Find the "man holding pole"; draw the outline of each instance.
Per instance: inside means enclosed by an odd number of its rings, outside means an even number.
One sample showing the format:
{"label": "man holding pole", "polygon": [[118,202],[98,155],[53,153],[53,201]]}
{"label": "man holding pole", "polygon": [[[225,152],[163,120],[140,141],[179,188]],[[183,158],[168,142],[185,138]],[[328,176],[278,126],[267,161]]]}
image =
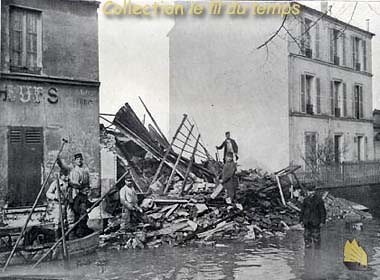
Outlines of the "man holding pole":
{"label": "man holding pole", "polygon": [[[73,220],[71,208],[69,207],[68,203],[70,199],[68,173],[67,169],[61,169],[59,179],[52,182],[47,192],[46,191],[46,196],[48,201],[47,216],[53,220],[56,225],[60,225],[59,216],[59,198],[62,204],[62,215],[66,223],[72,222]],[[59,196],[60,193],[60,198]]]}

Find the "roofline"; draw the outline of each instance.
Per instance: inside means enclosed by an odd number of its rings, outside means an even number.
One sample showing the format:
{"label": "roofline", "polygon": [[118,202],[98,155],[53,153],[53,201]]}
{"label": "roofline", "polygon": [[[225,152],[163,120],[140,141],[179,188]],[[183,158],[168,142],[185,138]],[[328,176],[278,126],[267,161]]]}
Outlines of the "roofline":
{"label": "roofline", "polygon": [[338,19],[334,17],[324,13],[320,11],[305,5],[298,2],[294,2],[292,3],[296,3],[300,5],[302,9],[306,9],[309,13],[310,12],[320,15],[320,16],[325,15],[324,17],[330,20],[342,25],[347,26],[357,31],[362,32],[372,37],[376,35],[376,34],[363,29],[345,22]]}

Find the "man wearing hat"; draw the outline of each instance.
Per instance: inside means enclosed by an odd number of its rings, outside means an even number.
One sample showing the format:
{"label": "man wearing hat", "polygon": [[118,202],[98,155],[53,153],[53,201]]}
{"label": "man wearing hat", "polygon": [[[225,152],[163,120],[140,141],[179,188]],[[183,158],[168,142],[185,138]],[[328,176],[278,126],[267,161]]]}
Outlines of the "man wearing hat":
{"label": "man wearing hat", "polygon": [[227,163],[226,162],[227,153],[232,153],[234,161],[236,161],[239,159],[238,154],[238,146],[235,140],[231,138],[230,137],[230,132],[226,132],[225,134],[226,138],[223,143],[219,146],[216,146],[216,149],[219,150],[224,149],[223,162],[223,163]]}
{"label": "man wearing hat", "polygon": [[136,212],[143,213],[142,209],[138,206],[138,201],[137,194],[134,188],[134,184],[132,178],[130,174],[125,175],[125,184],[120,190],[119,194],[120,198],[120,202],[122,206],[122,217],[121,230],[124,230],[131,229],[131,219],[132,215],[136,215]]}
{"label": "man wearing hat", "polygon": [[326,219],[326,211],[323,199],[315,192],[315,184],[306,184],[307,191],[307,195],[304,200],[301,206],[300,218],[300,222],[303,223],[305,229],[304,234],[305,247],[310,247],[313,242],[316,246],[320,246],[320,228],[322,223],[325,223]]}

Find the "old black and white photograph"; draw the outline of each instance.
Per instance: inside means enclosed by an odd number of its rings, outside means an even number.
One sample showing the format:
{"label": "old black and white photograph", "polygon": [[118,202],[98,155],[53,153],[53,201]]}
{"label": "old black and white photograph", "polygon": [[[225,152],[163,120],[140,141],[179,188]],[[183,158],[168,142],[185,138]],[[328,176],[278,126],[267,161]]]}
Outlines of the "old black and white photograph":
{"label": "old black and white photograph", "polygon": [[184,279],[205,280],[298,279],[305,280],[350,279],[380,279],[380,77],[380,37],[380,2],[369,0],[282,1],[246,0],[0,0],[0,279],[59,280],[180,280]]}

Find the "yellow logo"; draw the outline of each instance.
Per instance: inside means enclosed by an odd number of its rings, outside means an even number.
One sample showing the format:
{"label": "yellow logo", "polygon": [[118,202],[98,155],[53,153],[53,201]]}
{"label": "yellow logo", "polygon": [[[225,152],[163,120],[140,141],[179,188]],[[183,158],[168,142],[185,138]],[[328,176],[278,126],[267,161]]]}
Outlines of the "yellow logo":
{"label": "yellow logo", "polygon": [[355,238],[351,243],[348,239],[347,240],[344,247],[344,259],[343,261],[347,268],[351,270],[363,270],[367,269],[368,264],[367,255],[363,248],[359,245]]}

